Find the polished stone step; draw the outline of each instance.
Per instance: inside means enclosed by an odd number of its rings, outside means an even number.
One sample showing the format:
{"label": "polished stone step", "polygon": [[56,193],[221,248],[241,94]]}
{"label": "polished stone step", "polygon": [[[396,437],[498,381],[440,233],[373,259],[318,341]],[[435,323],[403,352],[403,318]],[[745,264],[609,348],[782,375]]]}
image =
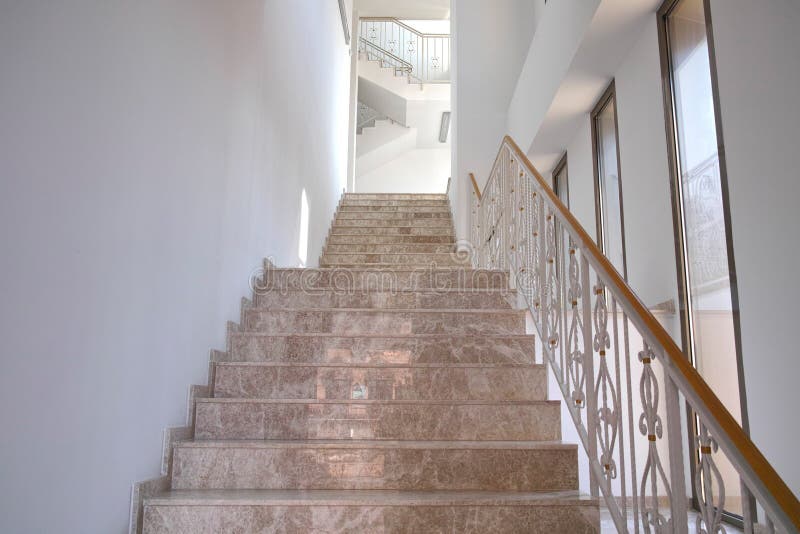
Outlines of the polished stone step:
{"label": "polished stone step", "polygon": [[445,217],[451,217],[452,214],[449,206],[444,205],[424,206],[385,206],[381,205],[363,206],[351,206],[341,205],[337,208],[336,215],[347,214],[351,214],[355,215],[362,214],[396,214],[399,216],[405,216],[405,214],[432,214]]}
{"label": "polished stone step", "polygon": [[447,400],[526,401],[547,400],[547,381],[546,368],[542,365],[456,365],[452,364],[426,365],[365,365],[357,366],[352,364],[326,365],[258,363],[248,362],[222,362],[217,364],[214,375],[213,397],[218,398],[304,399],[354,400],[358,399],[377,400]]}
{"label": "polished stone step", "polygon": [[430,212],[425,212],[405,211],[401,212],[395,211],[367,211],[345,210],[339,210],[336,215],[336,220],[346,220],[350,219],[357,220],[440,220],[452,221],[451,213],[445,210]]}
{"label": "polished stone step", "polygon": [[418,194],[398,193],[346,193],[343,198],[346,200],[429,200],[448,201],[448,196],[445,194],[426,194],[422,193]]}
{"label": "polished stone step", "polygon": [[370,335],[405,335],[430,334],[468,335],[518,335],[525,334],[525,312],[521,310],[397,310],[363,309],[337,310],[328,309],[316,310],[269,310],[253,308],[244,311],[242,325],[246,331],[269,333],[327,333],[345,336]]}
{"label": "polished stone step", "polygon": [[492,335],[470,336],[457,335],[397,336],[338,336],[319,334],[291,335],[272,335],[253,333],[232,333],[230,337],[230,360],[236,361],[285,363],[356,364],[475,364],[479,363],[494,364],[514,363],[529,364],[534,362],[535,336],[498,336]]}
{"label": "polished stone step", "polygon": [[253,290],[261,292],[279,289],[334,289],[341,293],[364,290],[395,291],[435,289],[442,290],[502,289],[509,288],[509,272],[493,270],[479,270],[459,268],[420,269],[395,267],[390,269],[362,267],[348,270],[332,268],[308,269],[267,269]]}
{"label": "polished stone step", "polygon": [[453,225],[451,218],[369,218],[365,219],[361,218],[344,218],[336,217],[333,223],[333,231],[336,232],[339,228],[346,227],[369,227],[373,228],[388,227],[426,227],[437,228],[441,227],[451,229]]}
{"label": "polished stone step", "polygon": [[201,489],[356,489],[431,491],[440,490],[516,491],[561,491],[578,489],[577,446],[555,442],[523,442],[487,441],[481,442],[357,441],[345,442],[339,441],[190,441],[178,443],[174,450],[172,489],[180,490]]}
{"label": "polished stone step", "polygon": [[310,400],[225,399],[212,398],[196,400],[195,438],[199,440],[232,440],[251,439],[288,440],[321,439],[344,440],[362,439],[377,440],[467,440],[555,441],[561,440],[560,405],[557,401],[502,402],[472,401],[438,401]]}
{"label": "polished stone step", "polygon": [[438,226],[434,227],[412,226],[386,226],[382,227],[378,226],[343,226],[334,224],[330,235],[359,235],[382,236],[398,235],[417,236],[448,236],[454,239],[454,234],[451,226]]}
{"label": "polished stone step", "polygon": [[413,235],[376,235],[360,234],[352,235],[330,234],[327,239],[327,245],[336,244],[447,244],[451,246],[455,246],[455,237],[446,235],[421,236]]}
{"label": "polished stone step", "polygon": [[413,243],[409,244],[397,243],[393,244],[387,243],[381,244],[328,244],[325,248],[323,254],[357,254],[361,253],[378,254],[422,253],[437,254],[447,254],[454,253],[456,247],[452,244],[420,243]]}
{"label": "polished stone step", "polygon": [[333,534],[371,533],[376,534],[488,533],[495,534],[598,534],[600,519],[599,504],[596,498],[580,496],[577,492],[419,492],[372,490],[245,490],[211,491],[184,490],[146,499],[144,510],[144,534],[226,534],[230,533]]}
{"label": "polished stone step", "polygon": [[340,203],[340,207],[401,207],[410,208],[433,207],[444,208],[449,209],[449,202],[446,200],[375,200],[353,199],[344,198]]}
{"label": "polished stone step", "polygon": [[382,254],[372,253],[337,253],[325,252],[320,259],[320,267],[333,267],[339,265],[376,264],[399,265],[426,265],[453,266],[464,265],[464,259],[453,253],[442,253],[438,254],[424,253],[401,253],[397,254],[387,253]]}
{"label": "polished stone step", "polygon": [[459,309],[511,309],[510,300],[515,294],[509,290],[482,290],[474,289],[461,291],[457,290],[445,291],[360,291],[339,292],[331,289],[287,290],[260,291],[255,294],[254,307],[269,309],[282,308],[329,308],[424,309],[436,308]]}

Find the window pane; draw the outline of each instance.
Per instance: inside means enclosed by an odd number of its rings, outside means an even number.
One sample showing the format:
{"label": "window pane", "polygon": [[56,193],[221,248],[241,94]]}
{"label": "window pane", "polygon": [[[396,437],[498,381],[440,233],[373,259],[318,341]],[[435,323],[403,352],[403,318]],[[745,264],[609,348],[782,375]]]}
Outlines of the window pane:
{"label": "window pane", "polygon": [[620,178],[618,173],[617,140],[615,102],[613,97],[595,118],[595,124],[597,139],[597,156],[598,162],[600,202],[604,252],[620,273],[625,274],[623,249],[622,208],[620,201]]}
{"label": "window pane", "polygon": [[[683,217],[682,224],[692,347],[696,367],[734,417],[741,422],[737,360],[724,213],[709,52],[703,0],[681,0],[668,17],[667,24],[669,35],[674,103],[674,115],[676,123],[680,177],[679,190]],[[723,455],[719,455],[718,466],[722,472],[726,491],[726,509],[741,516],[742,510],[738,476]]]}

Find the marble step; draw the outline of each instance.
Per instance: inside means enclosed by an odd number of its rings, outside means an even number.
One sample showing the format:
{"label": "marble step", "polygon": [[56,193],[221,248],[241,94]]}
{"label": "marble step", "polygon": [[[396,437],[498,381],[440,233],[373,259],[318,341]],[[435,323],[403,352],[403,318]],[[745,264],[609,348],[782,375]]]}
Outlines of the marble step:
{"label": "marble step", "polygon": [[320,260],[320,266],[325,267],[333,267],[339,265],[370,264],[411,265],[426,265],[457,266],[464,263],[464,259],[460,258],[453,253],[442,253],[438,254],[424,253],[401,253],[397,254],[387,253],[382,254],[356,253],[333,253],[325,251]]}
{"label": "marble step", "polygon": [[452,229],[452,220],[449,218],[386,218],[342,218],[336,217],[333,223],[334,232],[336,228],[349,227],[369,227],[373,228],[388,227],[421,227],[442,228]]}
{"label": "marble step", "polygon": [[309,363],[328,364],[403,364],[407,365],[426,364],[501,364],[511,363],[530,364],[534,362],[535,336],[500,336],[492,335],[470,336],[429,335],[407,336],[341,336],[314,334],[271,335],[254,333],[232,333],[230,337],[230,359],[235,362]]}
{"label": "marble step", "polygon": [[180,490],[203,489],[298,489],[409,490],[424,491],[447,490],[510,491],[561,491],[578,489],[577,446],[555,442],[498,442],[340,441],[190,441],[178,443],[174,449],[172,489]]}
{"label": "marble step", "polygon": [[352,400],[356,399],[379,400],[445,400],[526,401],[547,400],[547,381],[546,368],[542,365],[452,365],[418,365],[290,364],[239,362],[221,362],[215,366],[213,394],[215,398],[306,399]]}
{"label": "marble step", "polygon": [[382,244],[328,244],[324,250],[324,254],[356,254],[360,253],[379,254],[386,253],[390,254],[411,253],[448,254],[455,252],[455,246],[451,244],[421,243],[404,244],[400,243],[393,244],[386,243]]}
{"label": "marble step", "polygon": [[511,309],[509,302],[514,296],[514,292],[502,289],[498,290],[406,291],[360,291],[340,292],[330,289],[315,290],[286,290],[260,291],[255,294],[254,307],[267,309],[284,308],[337,308],[418,309],[442,308],[455,309]]}
{"label": "marble step", "polygon": [[374,490],[243,490],[217,491],[178,490],[144,500],[144,534],[220,534],[224,533],[339,534],[367,533],[378,534],[482,533],[505,534],[595,534],[600,533],[600,515],[598,499],[580,495],[576,492],[417,492]]}
{"label": "marble step", "polygon": [[353,199],[344,198],[340,203],[340,207],[404,207],[409,208],[432,207],[445,208],[449,209],[449,202],[443,199],[441,200],[375,200]]}
{"label": "marble step", "polygon": [[346,193],[343,198],[346,200],[432,200],[447,201],[449,197],[445,194],[418,194],[396,193]]}
{"label": "marble step", "polygon": [[425,226],[381,226],[370,225],[364,226],[342,226],[334,223],[330,235],[360,235],[383,236],[397,235],[416,236],[448,236],[455,240],[453,230],[451,226],[424,227]]}
{"label": "marble step", "polygon": [[211,398],[196,400],[195,440],[301,440],[308,439],[325,440],[462,440],[557,441],[561,440],[560,405],[558,401],[494,402],[480,401],[386,401],[232,399]]}
{"label": "marble step", "polygon": [[433,220],[441,220],[452,221],[450,211],[420,212],[407,211],[403,212],[391,211],[387,212],[375,211],[357,211],[351,210],[345,211],[341,210],[336,213],[336,220]]}
{"label": "marble step", "polygon": [[361,309],[339,310],[326,309],[318,310],[268,310],[253,308],[244,311],[242,325],[246,331],[269,333],[327,333],[345,336],[364,335],[406,335],[429,334],[472,335],[495,334],[518,335],[525,334],[525,312],[520,310],[399,310]]}
{"label": "marble step", "polygon": [[341,235],[328,234],[327,241],[327,245],[340,244],[446,244],[452,247],[456,246],[454,236],[440,235],[425,236],[411,235],[370,235],[366,234],[346,235]]}
{"label": "marble step", "polygon": [[443,204],[437,204],[430,206],[422,206],[384,205],[377,204],[373,205],[338,205],[337,214],[348,213],[427,213],[441,213],[449,216],[451,213],[449,205]]}
{"label": "marble step", "polygon": [[341,293],[364,290],[397,291],[434,289],[441,290],[504,289],[509,287],[509,272],[494,270],[479,270],[460,268],[420,269],[411,267],[386,269],[364,267],[366,268],[348,270],[324,268],[318,269],[268,269],[255,289],[258,293],[278,289],[298,289],[302,290],[321,289],[334,289]]}

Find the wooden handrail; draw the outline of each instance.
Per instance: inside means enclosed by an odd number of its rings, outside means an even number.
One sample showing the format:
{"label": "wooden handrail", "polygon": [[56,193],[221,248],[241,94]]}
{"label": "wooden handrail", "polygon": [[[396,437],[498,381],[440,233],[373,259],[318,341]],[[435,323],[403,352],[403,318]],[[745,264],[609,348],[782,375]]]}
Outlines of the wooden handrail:
{"label": "wooden handrail", "polygon": [[469,173],[469,177],[470,177],[474,192],[475,193],[477,197],[479,202],[481,201],[482,197],[482,195],[477,183],[476,179],[473,173]]}
{"label": "wooden handrail", "polygon": [[[669,334],[641,301],[596,244],[594,240],[561,201],[525,154],[508,134],[499,148],[502,153],[503,144],[509,144],[515,156],[536,180],[558,213],[576,233],[587,253],[604,272],[616,292],[630,307],[632,312],[636,314],[648,332],[662,347],[669,364],[678,371],[695,397],[706,408],[738,453],[796,528],[800,531],[800,503],[792,491],[779,475],[691,363]],[[470,174],[479,202],[481,198],[474,176]]]}

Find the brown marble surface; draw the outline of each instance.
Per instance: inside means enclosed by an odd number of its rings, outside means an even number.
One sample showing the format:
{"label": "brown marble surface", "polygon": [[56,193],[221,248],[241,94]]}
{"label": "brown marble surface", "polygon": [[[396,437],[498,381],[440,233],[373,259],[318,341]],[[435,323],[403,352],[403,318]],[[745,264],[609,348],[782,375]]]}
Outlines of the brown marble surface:
{"label": "brown marble surface", "polygon": [[197,402],[195,439],[273,439],[280,440],[303,439],[458,440],[489,440],[556,441],[561,439],[560,414],[559,403],[550,401],[493,403],[469,401],[317,401],[222,399],[204,399]]}
{"label": "brown marble surface", "polygon": [[269,291],[255,294],[255,307],[266,309],[305,308],[337,308],[341,309],[356,308],[405,309],[457,308],[466,309],[510,309],[509,299],[513,298],[514,293],[509,290],[431,291],[363,291],[339,292],[332,290],[314,290]]}
{"label": "brown marble surface", "polygon": [[280,336],[254,333],[236,333],[231,335],[231,361],[314,363],[429,364],[460,363],[532,363],[536,339],[532,336],[462,336],[440,335],[394,336],[342,336],[318,334]]}
{"label": "brown marble surface", "polygon": [[473,494],[468,492],[300,492],[304,497],[292,492],[235,491],[216,496],[207,492],[177,492],[172,498],[149,500],[145,510],[146,534],[182,533],[215,534],[240,532],[300,534],[315,533],[426,534],[433,533],[512,534],[585,534],[598,532],[598,510],[596,501],[567,494],[559,495],[520,493]]}
{"label": "brown marble surface", "polygon": [[450,310],[446,311],[423,309],[413,311],[401,310],[352,309],[348,310],[267,310],[255,308],[246,310],[243,319],[243,326],[246,331],[269,333],[330,333],[345,336],[370,335],[406,335],[429,334],[472,335],[520,335],[525,334],[525,315],[523,311],[511,310]]}
{"label": "brown marble surface", "polygon": [[414,367],[381,365],[359,367],[351,365],[323,366],[284,365],[230,362],[218,364],[215,371],[214,396],[220,398],[307,399],[341,399],[404,400],[463,400],[512,401],[545,400],[547,396],[547,369],[541,365],[501,365],[460,366],[447,365]]}
{"label": "brown marble surface", "polygon": [[557,443],[517,442],[508,447],[505,442],[456,443],[414,442],[377,442],[361,441],[342,446],[341,442],[186,442],[176,447],[172,489],[378,489],[413,490],[547,491],[577,490],[577,446]]}

